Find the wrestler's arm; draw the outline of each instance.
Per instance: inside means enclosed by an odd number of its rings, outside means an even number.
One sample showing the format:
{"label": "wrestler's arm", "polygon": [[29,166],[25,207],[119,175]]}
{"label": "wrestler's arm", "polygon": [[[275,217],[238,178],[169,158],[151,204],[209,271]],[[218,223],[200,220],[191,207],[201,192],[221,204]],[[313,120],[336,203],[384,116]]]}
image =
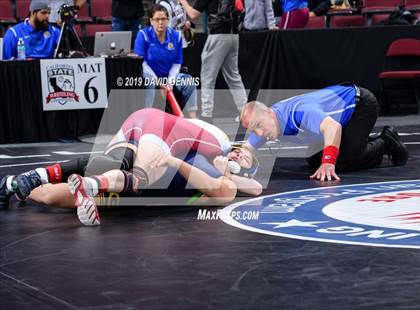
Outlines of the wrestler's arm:
{"label": "wrestler's arm", "polygon": [[223,176],[219,178],[214,178],[210,176],[201,170],[183,161],[179,160],[180,162],[178,170],[181,175],[186,179],[189,185],[203,193],[205,195],[212,198],[215,202],[224,203],[232,201],[236,196],[237,190],[236,185],[232,181],[227,178]]}
{"label": "wrestler's arm", "polygon": [[235,183],[224,176],[217,178],[213,178],[203,171],[183,161],[182,160],[166,154],[162,154],[155,162],[155,166],[158,167],[166,165],[176,168],[181,175],[185,178],[190,186],[201,192],[206,196],[211,198],[213,202],[222,203],[226,203],[231,201],[236,197],[237,189]]}
{"label": "wrestler's arm", "polygon": [[237,187],[238,191],[240,191],[247,194],[257,196],[261,194],[262,192],[262,184],[260,183],[256,180],[252,178],[244,177],[231,174],[231,175],[230,179],[234,182]]}

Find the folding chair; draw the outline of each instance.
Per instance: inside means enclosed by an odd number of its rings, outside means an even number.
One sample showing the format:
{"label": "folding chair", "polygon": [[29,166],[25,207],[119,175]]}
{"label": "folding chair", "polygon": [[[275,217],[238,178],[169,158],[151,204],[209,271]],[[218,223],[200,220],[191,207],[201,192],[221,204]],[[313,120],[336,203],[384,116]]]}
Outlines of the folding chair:
{"label": "folding chair", "polygon": [[107,21],[107,22],[111,21],[112,17],[112,0],[91,0],[91,16],[97,21]]}
{"label": "folding chair", "polygon": [[16,16],[19,22],[20,21],[21,21],[28,17],[29,15],[30,0],[16,0]]}
{"label": "folding chair", "polygon": [[330,25],[330,27],[334,28],[339,27],[361,27],[365,26],[365,17],[361,15],[353,15],[349,16],[331,16]]}
{"label": "folding chair", "polygon": [[391,43],[386,54],[385,65],[386,70],[378,74],[382,84],[381,104],[385,112],[417,112],[420,102],[420,40],[411,39],[399,39]]}
{"label": "folding chair", "polygon": [[307,25],[304,27],[307,28],[313,29],[320,28],[325,28],[326,26],[326,20],[325,16],[310,16]]}
{"label": "folding chair", "polygon": [[404,0],[364,0],[363,8],[362,9],[361,13],[366,16],[367,25],[371,25],[372,23],[372,16],[376,14],[389,14],[395,11],[398,6],[404,5]]}

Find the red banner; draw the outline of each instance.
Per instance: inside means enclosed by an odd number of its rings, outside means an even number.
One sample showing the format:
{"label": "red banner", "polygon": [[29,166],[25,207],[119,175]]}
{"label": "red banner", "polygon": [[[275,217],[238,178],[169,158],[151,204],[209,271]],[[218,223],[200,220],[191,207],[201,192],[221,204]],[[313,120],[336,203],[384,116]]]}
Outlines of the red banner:
{"label": "red banner", "polygon": [[50,93],[46,99],[48,104],[52,99],[63,98],[71,98],[78,102],[79,102],[79,97],[75,92],[61,91],[63,92]]}

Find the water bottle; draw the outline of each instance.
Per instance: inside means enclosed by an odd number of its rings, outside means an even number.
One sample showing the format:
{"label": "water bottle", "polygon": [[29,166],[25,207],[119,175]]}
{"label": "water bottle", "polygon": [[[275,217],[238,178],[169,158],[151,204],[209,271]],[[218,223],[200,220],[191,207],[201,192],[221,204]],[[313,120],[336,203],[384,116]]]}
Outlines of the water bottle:
{"label": "water bottle", "polygon": [[18,60],[26,60],[26,52],[25,45],[23,39],[24,38],[19,38],[17,45],[17,54]]}

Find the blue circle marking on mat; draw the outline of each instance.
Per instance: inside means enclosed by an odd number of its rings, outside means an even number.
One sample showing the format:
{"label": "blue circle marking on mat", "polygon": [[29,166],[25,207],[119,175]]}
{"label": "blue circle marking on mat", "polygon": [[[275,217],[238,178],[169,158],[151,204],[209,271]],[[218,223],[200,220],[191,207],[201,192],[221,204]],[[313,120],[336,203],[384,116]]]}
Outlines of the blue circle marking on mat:
{"label": "blue circle marking on mat", "polygon": [[[256,198],[233,204],[223,209],[220,214],[220,218],[226,223],[239,228],[260,233],[297,239],[336,243],[373,246],[420,249],[420,180],[409,180],[407,181],[398,181],[316,188],[276,194]],[[250,214],[258,212],[258,218],[242,216],[244,214]]]}

